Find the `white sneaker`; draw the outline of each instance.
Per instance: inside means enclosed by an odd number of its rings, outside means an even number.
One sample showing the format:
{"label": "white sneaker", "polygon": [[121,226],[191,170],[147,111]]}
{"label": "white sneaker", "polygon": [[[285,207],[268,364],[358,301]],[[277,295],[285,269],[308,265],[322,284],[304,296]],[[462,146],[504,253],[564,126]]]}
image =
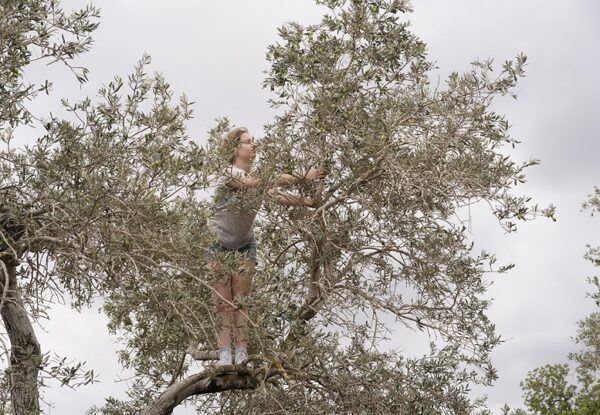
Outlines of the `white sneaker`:
{"label": "white sneaker", "polygon": [[248,358],[247,348],[236,348],[235,353],[235,359],[234,363],[236,364],[240,364],[245,360]]}
{"label": "white sneaker", "polygon": [[229,348],[219,348],[219,360],[217,364],[218,366],[231,365],[232,363],[232,356],[231,349]]}

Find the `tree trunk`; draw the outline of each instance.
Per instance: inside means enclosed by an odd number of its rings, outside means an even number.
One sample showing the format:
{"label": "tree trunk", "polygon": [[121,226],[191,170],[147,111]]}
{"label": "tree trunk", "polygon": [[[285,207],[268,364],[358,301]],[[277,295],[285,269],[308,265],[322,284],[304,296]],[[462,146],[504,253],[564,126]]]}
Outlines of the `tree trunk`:
{"label": "tree trunk", "polygon": [[193,375],[174,384],[168,388],[143,411],[140,415],[168,415],[172,414],[173,409],[190,396],[231,390],[256,389],[259,384],[277,373],[276,369],[271,369],[265,374],[254,376],[248,373],[233,372],[229,372],[218,374],[201,373]]}
{"label": "tree trunk", "polygon": [[41,351],[32,326],[24,306],[17,283],[16,271],[17,263],[3,260],[0,264],[0,295],[2,295],[2,306],[0,312],[11,343],[11,350],[9,372],[10,376],[12,413],[16,415],[31,415],[40,413],[39,404],[38,381],[39,368],[41,361]]}

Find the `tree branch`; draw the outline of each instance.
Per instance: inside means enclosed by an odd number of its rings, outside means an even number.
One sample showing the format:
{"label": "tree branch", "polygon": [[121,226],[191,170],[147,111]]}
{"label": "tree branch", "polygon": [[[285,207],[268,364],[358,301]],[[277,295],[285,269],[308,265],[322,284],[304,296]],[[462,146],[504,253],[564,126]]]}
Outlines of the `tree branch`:
{"label": "tree branch", "polygon": [[273,368],[261,368],[255,371],[250,371],[232,365],[219,368],[219,372],[207,371],[193,375],[174,384],[168,388],[146,408],[140,415],[168,415],[172,413],[173,409],[189,396],[220,392],[228,390],[240,390],[255,389],[261,383],[280,372]]}

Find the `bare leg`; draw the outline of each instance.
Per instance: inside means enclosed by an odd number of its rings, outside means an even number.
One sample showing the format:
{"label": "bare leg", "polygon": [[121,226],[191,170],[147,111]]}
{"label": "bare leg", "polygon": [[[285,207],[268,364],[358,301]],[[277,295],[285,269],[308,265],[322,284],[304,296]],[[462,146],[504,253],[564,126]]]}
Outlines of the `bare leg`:
{"label": "bare leg", "polygon": [[[233,301],[236,306],[242,302],[249,295],[252,281],[255,271],[255,262],[245,259],[238,270],[238,275],[232,276],[232,287]],[[236,349],[242,348],[246,350],[248,341],[248,312],[247,307],[243,306],[233,311],[233,317],[235,332],[235,345]]]}
{"label": "bare leg", "polygon": [[[212,282],[213,294],[213,302],[217,316],[217,326],[218,348],[231,348],[232,322],[231,323],[232,311],[232,278],[228,275],[216,275],[213,284]],[[219,266],[214,263],[209,264],[209,269],[214,270]]]}

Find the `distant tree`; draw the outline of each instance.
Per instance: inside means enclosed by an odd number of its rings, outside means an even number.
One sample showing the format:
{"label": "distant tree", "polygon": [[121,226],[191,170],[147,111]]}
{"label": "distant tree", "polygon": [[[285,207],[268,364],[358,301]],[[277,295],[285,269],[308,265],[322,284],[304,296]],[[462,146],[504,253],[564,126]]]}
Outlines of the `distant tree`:
{"label": "distant tree", "polygon": [[[570,384],[569,379],[571,372],[568,364],[561,364],[545,365],[530,372],[521,384],[524,394],[524,403],[531,413],[537,415],[594,415],[600,413],[600,312],[596,311],[577,323],[577,333],[575,337],[575,343],[581,347],[578,351],[569,353],[568,358],[574,364],[577,375],[578,385]],[[584,203],[584,207],[592,210],[592,214],[600,209],[600,189],[596,188],[594,194],[589,196],[588,200]],[[588,279],[595,289],[590,295],[600,308],[600,287],[598,277],[596,276]],[[589,246],[586,256],[596,267],[600,265],[599,248]]]}
{"label": "distant tree", "polygon": [[[577,376],[580,386],[578,395],[575,400],[575,415],[590,415],[600,413],[600,310],[591,313],[588,317],[578,322],[577,334],[574,340],[581,348],[577,351],[569,354],[569,359],[576,364]],[[596,187],[593,193],[584,204],[584,208],[591,210],[592,215],[600,210],[600,188]],[[600,282],[598,276],[593,276],[587,280],[593,287],[590,297],[595,301],[596,307],[600,309]],[[600,267],[600,247],[589,246],[585,257],[596,266]]]}
{"label": "distant tree", "polygon": [[[496,266],[493,254],[473,252],[462,216],[468,205],[484,201],[506,230],[515,231],[515,221],[553,215],[553,208],[542,210],[511,191],[535,160],[517,165],[506,149],[518,143],[509,135],[509,122],[490,108],[494,96],[511,94],[525,63],[524,55],[504,64],[498,76],[492,77],[492,63],[476,61],[466,74],[452,73],[444,87],[431,87],[428,76],[435,66],[426,59],[426,45],[410,32],[399,14],[411,11],[408,0],[318,1],[330,9],[319,24],[307,26],[292,23],[279,28],[280,41],[268,49],[271,68],[264,83],[274,94],[279,114],[266,128],[257,174],[269,186],[276,172],[301,173],[315,164],[329,169],[327,181],[298,189],[319,201],[318,209],[289,209],[265,203],[258,223],[262,270],[257,274],[251,298],[252,364],[188,374],[195,369],[185,354],[190,340],[214,347],[215,325],[203,252],[211,239],[206,229],[207,205],[197,197],[221,162],[215,143],[230,126],[225,118],[210,132],[208,148],[197,147],[185,134],[184,123],[190,116],[189,103],[172,104],[170,88],[162,78],[145,74],[145,57],[125,83],[118,77],[100,91],[100,101],[63,102],[71,117],[68,121],[50,117],[41,121],[45,132],[32,147],[11,146],[16,125],[36,125],[36,119],[26,111],[25,100],[34,97],[22,91],[22,72],[33,56],[61,56],[66,63],[89,46],[95,8],[75,13],[67,30],[75,39],[62,41],[53,17],[60,13],[56,1],[3,2],[2,39],[11,39],[11,45],[2,44],[2,75],[13,83],[3,83],[0,126],[4,147],[0,155],[1,258],[3,283],[2,312],[12,354],[9,381],[14,413],[38,412],[37,371],[42,356],[30,322],[41,318],[49,300],[68,298],[77,309],[101,294],[110,329],[122,339],[121,363],[136,374],[126,402],[108,398],[105,406],[89,412],[108,414],[168,414],[187,398],[207,413],[344,413],[471,414],[483,411],[482,403],[468,398],[469,385],[474,382],[492,383],[496,376],[489,354],[501,340],[487,316],[485,272],[510,268]],[[416,359],[385,349],[395,323],[430,333],[431,353]],[[45,53],[32,53],[40,44],[26,42],[35,37],[59,41]],[[19,318],[7,314],[13,307],[21,311]]]}
{"label": "distant tree", "polygon": [[547,365],[529,372],[522,385],[524,392],[524,396],[525,404],[533,413],[543,415],[561,415],[572,414],[573,406],[573,402],[575,397],[576,387],[569,384],[567,379],[569,372],[568,364],[558,364],[556,365]]}
{"label": "distant tree", "polygon": [[597,365],[594,369],[587,358],[598,359],[598,350],[589,344],[597,343],[600,336],[598,313],[596,312],[580,322],[576,341],[585,347],[580,351],[569,355],[572,361],[579,364],[576,369],[578,375],[579,385],[571,384],[569,380],[570,373],[569,365],[565,364],[546,365],[529,372],[526,378],[521,384],[524,394],[524,402],[531,414],[538,415],[594,415],[600,413],[600,384]]}

